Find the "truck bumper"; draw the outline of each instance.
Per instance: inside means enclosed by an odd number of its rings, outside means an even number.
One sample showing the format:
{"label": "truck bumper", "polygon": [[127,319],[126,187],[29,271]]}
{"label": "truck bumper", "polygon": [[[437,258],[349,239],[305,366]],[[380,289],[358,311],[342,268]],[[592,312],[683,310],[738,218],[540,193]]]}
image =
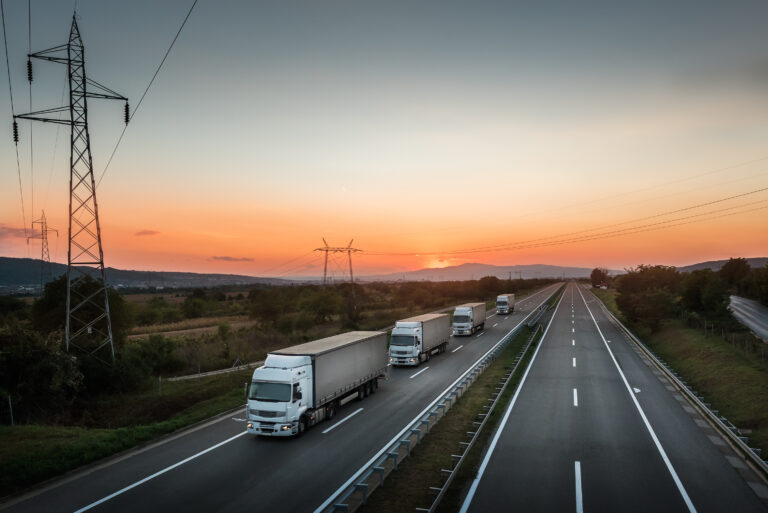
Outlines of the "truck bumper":
{"label": "truck bumper", "polygon": [[396,366],[415,366],[419,364],[419,356],[412,356],[410,357],[391,357],[390,360],[391,365]]}
{"label": "truck bumper", "polygon": [[250,421],[246,425],[246,429],[249,434],[267,436],[276,436],[283,437],[294,436],[297,432],[298,429],[297,422],[272,422]]}
{"label": "truck bumper", "polygon": [[458,330],[460,329],[456,329],[452,331],[455,336],[467,336],[472,334],[472,330],[470,329],[466,329]]}

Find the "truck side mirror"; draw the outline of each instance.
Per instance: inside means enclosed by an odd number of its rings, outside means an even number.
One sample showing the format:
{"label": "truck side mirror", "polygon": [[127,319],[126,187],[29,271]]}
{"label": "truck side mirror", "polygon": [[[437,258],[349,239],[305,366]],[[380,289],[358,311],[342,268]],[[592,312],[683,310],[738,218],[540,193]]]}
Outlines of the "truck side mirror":
{"label": "truck side mirror", "polygon": [[295,401],[303,399],[302,398],[302,393],[299,391],[300,392],[296,392],[295,397]]}

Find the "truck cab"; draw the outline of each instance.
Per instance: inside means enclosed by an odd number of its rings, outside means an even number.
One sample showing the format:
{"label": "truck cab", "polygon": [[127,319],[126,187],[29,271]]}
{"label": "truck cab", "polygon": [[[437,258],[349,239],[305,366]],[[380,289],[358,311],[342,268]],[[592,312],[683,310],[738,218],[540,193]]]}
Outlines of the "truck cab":
{"label": "truck cab", "polygon": [[420,323],[414,322],[399,322],[396,325],[391,334],[389,350],[390,364],[397,365],[416,366],[421,363],[421,358],[423,338]]}
{"label": "truck cab", "polygon": [[290,436],[303,433],[307,426],[301,425],[300,421],[313,401],[312,372],[312,362],[309,356],[270,355],[267,358],[264,366],[255,370],[249,390],[247,405],[247,430],[250,434],[273,436]]}

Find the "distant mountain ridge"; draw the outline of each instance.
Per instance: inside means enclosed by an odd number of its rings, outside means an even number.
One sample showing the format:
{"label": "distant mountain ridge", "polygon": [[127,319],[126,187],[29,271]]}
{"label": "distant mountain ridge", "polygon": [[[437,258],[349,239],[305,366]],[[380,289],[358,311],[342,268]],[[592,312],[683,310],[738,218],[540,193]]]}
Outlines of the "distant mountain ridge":
{"label": "distant mountain ridge", "polygon": [[[270,284],[275,285],[290,284],[290,280],[267,278],[230,274],[207,274],[187,272],[144,271],[128,270],[122,270],[109,267],[105,269],[107,283],[112,286],[130,288],[149,288],[153,287],[172,288],[207,287],[230,285]],[[0,293],[9,293],[27,290],[35,290],[39,288],[41,259],[0,257]],[[65,274],[67,265],[58,263],[51,263],[51,273],[54,278]]]}
{"label": "distant mountain ridge", "polygon": [[[717,272],[729,260],[725,259],[726,260],[708,261],[677,268],[680,272],[690,272],[695,270],[710,269]],[[768,257],[756,257],[754,258],[746,258],[751,268],[757,268],[764,267],[768,262]]]}
{"label": "distant mountain ridge", "polygon": [[[400,280],[411,281],[457,281],[479,279],[485,276],[495,276],[501,279],[518,278],[530,279],[535,278],[559,278],[563,279],[582,278],[588,278],[594,268],[568,267],[540,264],[501,266],[477,263],[467,263],[462,265],[440,268],[430,268],[406,272],[364,276],[360,276],[359,281],[396,281]],[[609,270],[610,274],[614,275],[623,273],[625,271]]]}

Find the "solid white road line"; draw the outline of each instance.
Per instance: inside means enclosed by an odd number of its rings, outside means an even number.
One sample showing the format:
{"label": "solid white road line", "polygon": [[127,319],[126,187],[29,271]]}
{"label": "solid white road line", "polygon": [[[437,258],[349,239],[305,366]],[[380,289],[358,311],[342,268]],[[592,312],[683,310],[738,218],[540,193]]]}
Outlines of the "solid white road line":
{"label": "solid white road line", "polygon": [[576,388],[574,388],[573,391],[573,403],[574,407],[578,407],[578,393]]}
{"label": "solid white road line", "polygon": [[460,509],[460,513],[466,513],[476,492],[478,486],[496,446],[508,420],[512,410],[521,391],[531,368],[542,345],[562,301],[563,294],[557,304],[555,311],[550,320],[528,365],[506,410],[501,422],[497,428],[494,437],[468,493]]}
{"label": "solid white road line", "polygon": [[581,482],[581,467],[579,461],[575,461],[575,481],[576,503],[576,513],[583,513],[582,485]]}
{"label": "solid white road line", "polygon": [[161,475],[220,447],[248,433],[244,431],[212,446],[189,457],[165,468],[117,491],[76,511],[75,513],[81,513],[91,509],[149,481]]}
{"label": "solid white road line", "polygon": [[[460,375],[450,384],[429,404],[416,416],[398,433],[365,463],[318,507],[314,511],[314,513],[320,513],[324,511],[339,494],[363,474],[368,467],[375,461],[382,456],[387,448],[406,433],[410,424],[427,413],[436,404],[458,383],[468,375],[471,369],[484,358],[487,356],[500,344],[504,337],[501,337],[487,352],[482,355],[474,362],[470,364],[466,371]],[[506,337],[526,321],[529,317],[533,315],[533,311],[525,316],[520,322],[507,332]],[[526,298],[531,300],[534,296],[548,292],[552,288],[547,288]],[[540,301],[539,306],[545,302]]]}
{"label": "solid white road line", "polygon": [[648,431],[653,441],[677,487],[690,513],[696,513],[696,509],[693,504],[679,477],[655,433],[628,382],[621,368],[615,358],[594,316],[591,311],[583,294],[579,291],[583,301],[593,321],[616,368],[619,373],[626,388]]}
{"label": "solid white road line", "polygon": [[322,431],[322,434],[329,432],[335,428],[348,420],[352,417],[364,410],[364,408],[360,408],[339,421],[337,423]]}
{"label": "solid white road line", "polygon": [[456,352],[465,346],[461,345],[455,349],[450,352],[454,353]]}
{"label": "solid white road line", "polygon": [[422,373],[429,369],[429,367],[428,366],[410,376],[409,379],[412,379]]}
{"label": "solid white road line", "polygon": [[573,367],[575,368],[576,366],[576,359],[577,358],[573,357],[572,362]]}

